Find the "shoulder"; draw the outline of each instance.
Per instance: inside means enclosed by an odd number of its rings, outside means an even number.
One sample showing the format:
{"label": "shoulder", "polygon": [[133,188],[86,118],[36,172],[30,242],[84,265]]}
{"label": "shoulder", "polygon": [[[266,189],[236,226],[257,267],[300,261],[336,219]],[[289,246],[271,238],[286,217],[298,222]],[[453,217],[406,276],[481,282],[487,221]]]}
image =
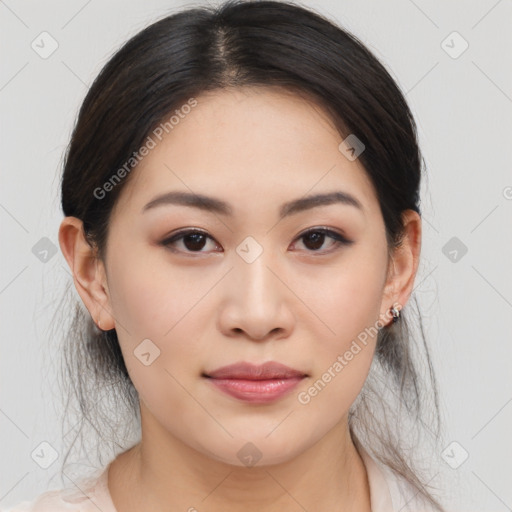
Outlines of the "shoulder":
{"label": "shoulder", "polygon": [[7,509],[2,509],[0,512],[95,512],[99,510],[103,512],[116,512],[110,497],[108,490],[108,466],[105,468],[98,469],[86,477],[82,478],[71,487],[57,490],[52,490],[44,492],[31,501],[23,501],[12,507]]}

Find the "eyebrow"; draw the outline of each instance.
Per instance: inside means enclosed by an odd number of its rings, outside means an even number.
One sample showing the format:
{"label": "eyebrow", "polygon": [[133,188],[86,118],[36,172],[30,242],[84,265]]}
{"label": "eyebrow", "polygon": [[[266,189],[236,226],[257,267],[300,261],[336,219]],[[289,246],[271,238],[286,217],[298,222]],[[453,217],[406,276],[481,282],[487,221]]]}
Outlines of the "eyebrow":
{"label": "eyebrow", "polygon": [[[216,198],[200,194],[178,191],[171,191],[155,197],[143,207],[142,213],[154,208],[165,205],[179,205],[197,208],[206,211],[228,216],[233,216],[233,210],[229,203]],[[350,194],[342,191],[332,191],[334,192],[316,194],[304,197],[287,202],[282,205],[279,212],[280,219],[292,215],[314,208],[334,204],[340,204],[352,206],[363,212],[364,209],[360,201]]]}

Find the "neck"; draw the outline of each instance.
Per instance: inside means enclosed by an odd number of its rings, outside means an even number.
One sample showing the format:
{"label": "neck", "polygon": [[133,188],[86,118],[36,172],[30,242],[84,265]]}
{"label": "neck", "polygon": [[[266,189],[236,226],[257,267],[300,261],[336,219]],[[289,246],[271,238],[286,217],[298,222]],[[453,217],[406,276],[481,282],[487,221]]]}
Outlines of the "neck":
{"label": "neck", "polygon": [[296,512],[299,507],[306,510],[370,511],[370,495],[366,472],[363,462],[352,441],[345,421],[338,424],[313,446],[293,459],[280,464],[253,467],[235,466],[213,459],[183,443],[143,414],[141,442],[117,457],[110,466],[108,483],[112,499],[118,512],[129,512],[133,510],[150,509],[156,512],[174,510],[225,512],[238,511],[243,508],[245,512]]}

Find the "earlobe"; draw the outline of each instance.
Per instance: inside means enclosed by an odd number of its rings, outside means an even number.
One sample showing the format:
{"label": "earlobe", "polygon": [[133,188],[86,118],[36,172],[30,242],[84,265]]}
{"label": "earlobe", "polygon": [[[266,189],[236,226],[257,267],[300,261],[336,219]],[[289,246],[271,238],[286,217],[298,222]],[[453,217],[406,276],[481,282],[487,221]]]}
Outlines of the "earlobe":
{"label": "earlobe", "polygon": [[95,250],[89,244],[85,238],[82,221],[75,217],[64,217],[59,229],[59,244],[73,276],[74,284],[77,291],[96,324],[101,325],[101,330],[109,330],[115,327],[114,319],[110,311],[107,283],[103,263],[96,256]]}
{"label": "earlobe", "polygon": [[383,296],[381,308],[381,314],[385,318],[390,318],[390,308],[397,304],[403,308],[409,299],[413,289],[414,282],[418,268],[421,249],[421,218],[419,214],[412,210],[406,210],[402,214],[404,229],[404,235],[401,244],[395,248],[391,257],[388,272],[388,276]]}

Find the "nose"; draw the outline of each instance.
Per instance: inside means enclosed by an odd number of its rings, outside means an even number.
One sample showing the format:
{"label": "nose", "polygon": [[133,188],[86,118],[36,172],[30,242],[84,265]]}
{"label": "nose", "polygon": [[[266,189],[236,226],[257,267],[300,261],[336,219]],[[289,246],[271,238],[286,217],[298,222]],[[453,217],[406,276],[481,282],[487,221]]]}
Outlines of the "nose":
{"label": "nose", "polygon": [[286,278],[279,269],[275,260],[265,250],[255,261],[248,263],[236,255],[233,267],[224,281],[222,289],[218,320],[220,330],[225,336],[234,337],[244,337],[251,340],[260,341],[287,337],[291,334],[295,322],[295,318],[291,308],[294,295],[286,285]]}

